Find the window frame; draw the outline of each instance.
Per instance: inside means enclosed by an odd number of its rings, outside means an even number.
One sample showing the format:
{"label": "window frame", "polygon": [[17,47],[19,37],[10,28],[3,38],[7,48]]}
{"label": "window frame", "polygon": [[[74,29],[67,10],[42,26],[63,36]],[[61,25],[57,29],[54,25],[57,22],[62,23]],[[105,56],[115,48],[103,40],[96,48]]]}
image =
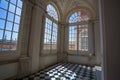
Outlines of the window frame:
{"label": "window frame", "polygon": [[[42,46],[42,55],[46,55],[55,54],[57,53],[58,43],[58,32],[59,26],[58,26],[59,17],[58,12],[55,6],[51,3],[49,3],[48,5],[47,3],[46,9],[47,11],[47,7],[49,4],[53,6],[57,14],[58,18],[58,19],[56,19],[47,13],[46,15],[45,13],[44,21],[43,25],[44,23],[44,25],[43,29],[44,27],[43,32]],[[52,25],[55,24],[57,25],[57,30],[56,35],[57,33],[56,40],[56,49],[52,49],[52,44],[50,44],[50,49],[49,50],[45,50],[44,47],[44,43],[45,33],[46,23],[46,19],[49,19],[52,23],[51,36],[50,34],[51,38],[52,39],[53,39],[53,35],[52,37],[53,31],[52,33],[53,29],[54,26]],[[51,41],[50,43],[52,43]]]}
{"label": "window frame", "polygon": [[[15,59],[13,58],[17,59],[15,58],[19,57],[20,54],[18,53],[19,49],[19,41],[20,43],[19,39],[20,35],[19,37],[20,33],[21,29],[20,31],[21,27],[21,22],[22,18],[23,8],[24,2],[21,0],[22,5],[20,7],[18,3],[20,1],[16,0],[16,4],[11,2],[10,0],[7,0],[9,1],[6,0],[5,0],[8,4],[6,9],[0,7],[0,9],[6,10],[6,18],[4,19],[0,18],[0,20],[4,20],[5,21],[4,25],[4,29],[0,29],[1,30],[3,30],[3,35],[5,35],[5,31],[7,31],[11,32],[11,39],[12,41],[12,37],[14,33],[17,33],[17,42],[16,49],[14,50],[6,50],[8,51],[4,50],[6,51],[0,50],[0,56],[1,60],[3,60],[6,59],[4,60],[9,59]],[[7,20],[8,13],[12,13],[14,16],[14,17],[13,21],[11,21]],[[6,28],[7,22],[13,23],[12,24],[12,30],[6,30]],[[9,12],[9,7],[11,4],[15,6],[15,11],[14,12],[10,11]],[[20,17],[19,22],[20,23],[16,23],[15,20],[15,16],[19,16]],[[17,8],[20,8],[21,10],[20,14],[17,14]],[[19,30],[15,31],[15,24],[17,26],[18,24],[18,29]]]}
{"label": "window frame", "polygon": [[[69,22],[70,17],[76,12],[81,10],[76,10],[78,11],[74,11],[71,15],[70,14],[67,20],[68,24],[67,34],[68,34],[67,42],[68,46],[67,44],[67,50],[68,54],[73,55],[89,55],[89,36],[90,38],[89,31],[89,25],[90,16],[91,15],[87,14],[89,18],[89,19],[84,21],[85,20],[81,21],[73,22]],[[80,25],[88,25],[88,51],[82,51],[78,49],[76,50],[69,50],[69,37],[70,39],[69,35],[70,37],[69,31],[69,27],[74,26],[79,26]],[[78,44],[78,41],[77,42]],[[77,44],[77,46],[78,46],[78,45]]]}

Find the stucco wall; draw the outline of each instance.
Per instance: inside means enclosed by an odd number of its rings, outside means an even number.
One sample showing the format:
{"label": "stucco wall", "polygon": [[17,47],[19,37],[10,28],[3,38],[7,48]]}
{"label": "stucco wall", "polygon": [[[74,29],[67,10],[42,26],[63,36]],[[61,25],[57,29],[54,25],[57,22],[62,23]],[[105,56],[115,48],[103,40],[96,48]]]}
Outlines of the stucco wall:
{"label": "stucco wall", "polygon": [[13,77],[17,75],[18,67],[18,63],[12,63],[8,64],[0,65],[0,80],[3,80],[8,78]]}
{"label": "stucco wall", "polygon": [[82,56],[70,55],[68,55],[68,62],[76,63],[80,64],[91,65],[95,65],[96,61],[95,63],[96,59],[97,58],[90,56],[92,57]]}
{"label": "stucco wall", "polygon": [[41,56],[40,59],[40,69],[42,69],[53,64],[57,63],[57,55],[52,55],[48,56]]}

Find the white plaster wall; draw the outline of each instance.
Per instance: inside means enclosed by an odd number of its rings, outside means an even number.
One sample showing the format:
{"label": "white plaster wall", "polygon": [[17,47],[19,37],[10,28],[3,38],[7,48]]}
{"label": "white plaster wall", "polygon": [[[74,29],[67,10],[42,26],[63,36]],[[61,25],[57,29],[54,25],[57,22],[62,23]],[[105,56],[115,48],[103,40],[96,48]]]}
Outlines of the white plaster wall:
{"label": "white plaster wall", "polygon": [[38,71],[39,69],[39,63],[40,49],[41,35],[41,28],[42,24],[41,26],[42,20],[42,13],[41,13],[39,8],[35,7],[34,7],[32,11],[33,12],[32,15],[31,30],[30,40],[29,45],[29,54],[31,57],[31,62],[32,64],[31,69],[31,73],[34,73]]}
{"label": "white plaster wall", "polygon": [[57,63],[57,55],[51,55],[49,56],[40,56],[40,69],[42,69],[53,64]]}
{"label": "white plaster wall", "polygon": [[76,63],[81,64],[91,65],[95,65],[96,61],[95,63],[96,59],[95,61],[96,58],[91,56],[91,57],[84,56],[72,55],[68,55],[68,62]]}
{"label": "white plaster wall", "polygon": [[100,26],[99,21],[95,21],[94,26],[94,31],[95,35],[94,33],[95,41],[95,50],[96,60],[96,64],[99,65],[101,64],[101,54],[100,41]]}
{"label": "white plaster wall", "polygon": [[0,80],[3,80],[8,78],[13,77],[17,75],[18,65],[18,63],[12,63],[10,64],[0,65]]}

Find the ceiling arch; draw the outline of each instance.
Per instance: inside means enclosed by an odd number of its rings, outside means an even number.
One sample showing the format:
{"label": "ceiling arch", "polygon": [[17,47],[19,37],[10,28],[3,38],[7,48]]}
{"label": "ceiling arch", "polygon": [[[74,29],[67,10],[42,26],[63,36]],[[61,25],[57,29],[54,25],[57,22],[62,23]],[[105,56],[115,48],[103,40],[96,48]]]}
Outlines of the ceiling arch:
{"label": "ceiling arch", "polygon": [[89,13],[91,13],[93,18],[95,18],[98,12],[96,8],[99,8],[95,5],[98,5],[96,4],[97,2],[96,1],[98,0],[38,0],[41,1],[45,1],[41,3],[45,3],[45,4],[49,2],[52,2],[56,5],[58,9],[56,10],[59,10],[61,21],[64,20],[64,19],[68,14],[69,13],[72,11],[76,10],[77,9],[83,9],[81,8],[86,9],[89,11],[91,12]]}

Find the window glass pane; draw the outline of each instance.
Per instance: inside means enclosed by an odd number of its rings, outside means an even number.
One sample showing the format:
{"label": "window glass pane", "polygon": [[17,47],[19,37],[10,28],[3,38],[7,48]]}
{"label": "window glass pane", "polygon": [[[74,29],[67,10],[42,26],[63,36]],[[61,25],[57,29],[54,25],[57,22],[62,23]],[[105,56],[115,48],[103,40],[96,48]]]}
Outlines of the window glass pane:
{"label": "window glass pane", "polygon": [[46,18],[45,29],[44,44],[43,49],[46,50],[50,50],[51,46],[51,39],[52,41],[51,37],[52,25],[52,21],[50,19]]}
{"label": "window glass pane", "polygon": [[20,0],[0,0],[0,50],[4,51],[11,50],[16,50],[17,41],[19,29],[20,19],[22,8],[22,1]]}
{"label": "window glass pane", "polygon": [[21,15],[21,9],[17,7],[16,12],[16,14]]}
{"label": "window glass pane", "polygon": [[56,10],[55,9],[53,5],[49,4],[48,3],[47,10],[48,14],[56,20],[58,20],[58,15]]}
{"label": "window glass pane", "polygon": [[[0,7],[6,9],[7,11],[8,6],[8,2],[5,0],[0,0]],[[0,12],[1,12],[1,11],[0,10]]]}
{"label": "window glass pane", "polygon": [[52,48],[53,50],[57,49],[57,24],[55,23],[53,23],[53,27],[52,30],[53,28],[52,35]]}
{"label": "window glass pane", "polygon": [[2,47],[2,51],[5,51],[10,50],[11,40],[11,32],[7,31],[6,30],[4,36],[3,41],[5,41],[1,44],[4,45]]}
{"label": "window glass pane", "polygon": [[8,20],[13,22],[14,16],[14,14],[9,12],[8,11],[8,16],[7,20]]}
{"label": "window glass pane", "polygon": [[0,9],[0,18],[5,19],[6,17],[6,13],[8,12],[4,11],[6,10]]}
{"label": "window glass pane", "polygon": [[87,25],[79,25],[77,29],[78,37],[78,46],[79,44],[78,48],[79,50],[84,51],[88,51],[88,38],[87,40],[88,36],[88,29]]}
{"label": "window glass pane", "polygon": [[15,5],[16,5],[16,1],[18,0],[10,0],[10,2],[14,4]]}
{"label": "window glass pane", "polygon": [[15,11],[15,5],[14,5],[10,3],[9,6],[9,11],[14,13]]}
{"label": "window glass pane", "polygon": [[13,41],[17,41],[18,35],[18,33],[13,32],[12,39]]}
{"label": "window glass pane", "polygon": [[19,24],[20,22],[20,17],[16,15],[15,18],[15,22]]}
{"label": "window glass pane", "polygon": [[10,42],[11,38],[11,32],[9,31],[5,31],[4,40],[4,42]]}
{"label": "window glass pane", "polygon": [[4,29],[5,24],[5,20],[1,20],[0,18],[0,29]]}
{"label": "window glass pane", "polygon": [[69,50],[77,50],[77,26],[70,26],[69,29]]}
{"label": "window glass pane", "polygon": [[3,37],[3,30],[0,30],[0,43],[2,41]]}
{"label": "window glass pane", "polygon": [[21,8],[22,8],[22,1],[20,0],[18,0],[17,5],[18,6]]}
{"label": "window glass pane", "polygon": [[85,21],[89,20],[89,16],[86,12],[86,11],[81,10],[81,11],[74,12],[69,18],[69,23],[79,22],[84,21]]}
{"label": "window glass pane", "polygon": [[18,33],[13,33],[12,37],[12,41],[11,44],[12,42],[11,50],[16,50],[17,46],[17,43]]}
{"label": "window glass pane", "polygon": [[10,49],[10,45],[8,44],[3,43],[1,49],[3,51],[8,51]]}
{"label": "window glass pane", "polygon": [[13,30],[17,32],[19,31],[19,25],[18,24],[14,24],[14,29]]}
{"label": "window glass pane", "polygon": [[6,30],[8,30],[12,31],[12,29],[13,23],[8,21],[7,20],[6,26]]}

